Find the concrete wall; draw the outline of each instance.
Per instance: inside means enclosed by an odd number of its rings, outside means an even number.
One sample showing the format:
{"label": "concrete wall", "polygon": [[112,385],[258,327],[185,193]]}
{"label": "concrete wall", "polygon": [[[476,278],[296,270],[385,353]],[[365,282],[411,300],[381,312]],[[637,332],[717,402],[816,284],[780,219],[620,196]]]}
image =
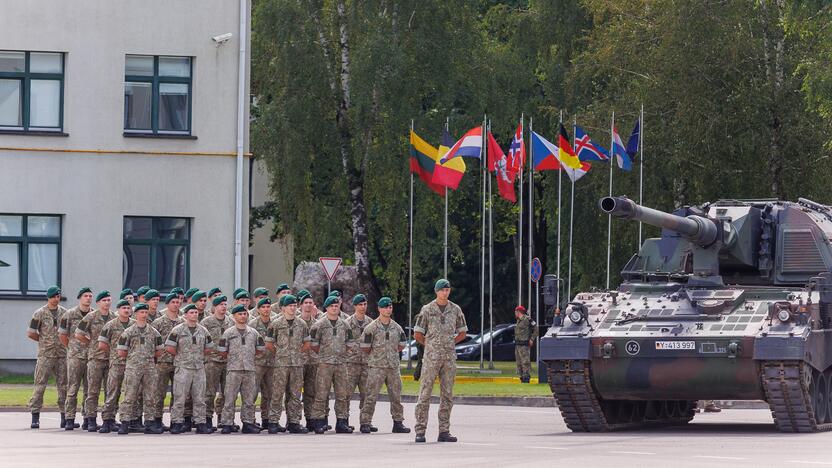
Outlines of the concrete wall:
{"label": "concrete wall", "polygon": [[[278,239],[274,241],[270,240],[274,223],[268,221],[263,227],[253,230],[250,248],[250,252],[253,257],[251,268],[250,286],[252,289],[260,286],[265,287],[273,294],[277,285],[283,283],[291,284],[294,278],[293,263],[293,252],[291,239]],[[260,206],[269,199],[269,177],[266,166],[260,161],[255,161],[252,173],[251,191],[252,207]]]}

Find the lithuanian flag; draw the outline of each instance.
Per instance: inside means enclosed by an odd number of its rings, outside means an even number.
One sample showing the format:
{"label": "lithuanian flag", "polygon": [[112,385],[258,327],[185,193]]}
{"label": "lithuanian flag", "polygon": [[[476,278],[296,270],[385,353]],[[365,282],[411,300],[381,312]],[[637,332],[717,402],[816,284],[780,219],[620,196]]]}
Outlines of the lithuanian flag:
{"label": "lithuanian flag", "polygon": [[444,196],[444,186],[434,183],[432,180],[435,169],[438,165],[437,161],[439,156],[436,148],[425,141],[411,130],[410,135],[410,172],[417,174],[422,181],[432,190],[441,196]]}
{"label": "lithuanian flag", "polygon": [[455,190],[457,189],[466,170],[466,166],[463,158],[452,158],[442,165],[439,161],[447,154],[454,143],[446,129],[443,134],[442,142],[439,147],[437,153],[437,163],[434,170],[432,178],[432,183]]}

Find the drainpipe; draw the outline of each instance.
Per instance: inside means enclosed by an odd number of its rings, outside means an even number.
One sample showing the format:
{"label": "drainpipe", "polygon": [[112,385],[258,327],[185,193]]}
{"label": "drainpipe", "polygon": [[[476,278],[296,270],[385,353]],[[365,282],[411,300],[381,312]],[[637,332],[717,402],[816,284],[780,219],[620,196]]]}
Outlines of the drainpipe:
{"label": "drainpipe", "polygon": [[244,181],[243,172],[243,158],[245,139],[246,82],[247,24],[248,4],[246,0],[240,0],[239,5],[239,47],[237,123],[236,160],[235,227],[234,252],[234,288],[242,287],[242,241],[243,209],[243,185]]}

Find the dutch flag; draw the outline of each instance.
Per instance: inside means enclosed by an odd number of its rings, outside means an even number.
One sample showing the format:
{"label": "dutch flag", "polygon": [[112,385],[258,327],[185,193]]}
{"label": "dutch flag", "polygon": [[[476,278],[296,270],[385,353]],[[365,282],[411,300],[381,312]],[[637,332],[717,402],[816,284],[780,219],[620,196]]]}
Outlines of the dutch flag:
{"label": "dutch flag", "polygon": [[440,160],[440,164],[445,164],[447,161],[456,157],[461,157],[480,158],[482,150],[482,126],[470,130],[458,140]]}

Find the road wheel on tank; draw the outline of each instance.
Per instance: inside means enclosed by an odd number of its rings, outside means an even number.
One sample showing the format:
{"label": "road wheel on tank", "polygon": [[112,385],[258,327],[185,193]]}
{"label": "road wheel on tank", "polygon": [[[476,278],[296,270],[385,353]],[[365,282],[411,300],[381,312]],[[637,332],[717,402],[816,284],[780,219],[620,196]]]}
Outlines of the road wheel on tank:
{"label": "road wheel on tank", "polygon": [[604,400],[600,402],[602,410],[606,419],[609,424],[615,424],[619,422],[627,422],[618,420],[618,415],[621,401],[613,400]]}
{"label": "road wheel on tank", "polygon": [[684,407],[685,401],[679,401],[673,400],[675,401],[668,401],[667,404],[668,408],[669,416],[674,419],[680,419],[684,418],[685,414],[685,409]]}
{"label": "road wheel on tank", "polygon": [[671,415],[670,412],[671,401],[663,400],[657,402],[657,408],[659,419],[664,420],[669,419]]}
{"label": "road wheel on tank", "polygon": [[823,424],[827,422],[827,406],[828,394],[826,373],[817,372],[813,370],[812,375],[813,375],[812,384],[810,388],[810,393],[812,400],[812,408],[814,412],[815,418],[817,424]]}
{"label": "road wheel on tank", "polygon": [[644,421],[655,421],[661,418],[661,414],[659,406],[660,401],[652,400],[646,402],[644,414]]}
{"label": "road wheel on tank", "polygon": [[629,423],[640,422],[641,418],[639,414],[638,402],[630,401],[620,401],[618,405],[618,412],[616,420],[621,423]]}

